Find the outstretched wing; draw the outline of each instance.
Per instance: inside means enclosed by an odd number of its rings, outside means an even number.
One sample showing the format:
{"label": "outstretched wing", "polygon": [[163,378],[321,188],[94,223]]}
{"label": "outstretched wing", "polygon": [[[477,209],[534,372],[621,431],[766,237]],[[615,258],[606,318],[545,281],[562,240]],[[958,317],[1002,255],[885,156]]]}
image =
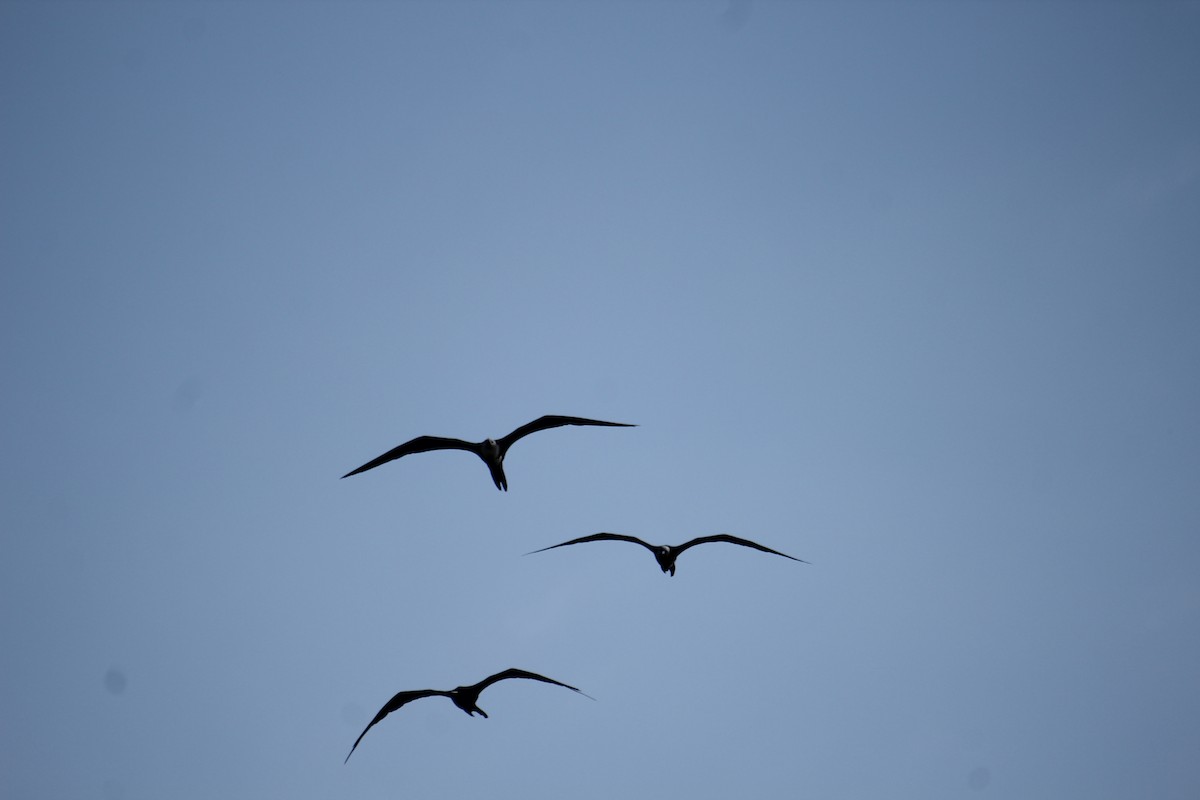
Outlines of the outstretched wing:
{"label": "outstretched wing", "polygon": [[397,710],[404,705],[414,700],[426,697],[440,695],[447,695],[447,691],[437,690],[416,690],[401,692],[392,697],[380,710],[374,718],[358,736],[344,762],[347,762],[361,740],[370,729],[390,713]]}
{"label": "outstretched wing", "polygon": [[471,687],[474,691],[481,692],[491,685],[502,680],[518,678],[535,680],[563,687],[584,695],[588,696],[579,689],[570,685],[541,675],[517,668],[511,668],[488,677]]}
{"label": "outstretched wing", "polygon": [[472,452],[477,452],[478,445],[457,439],[431,436],[422,436],[400,445],[342,476],[344,478],[369,470],[388,462],[410,454],[446,449],[466,450]]}
{"label": "outstretched wing", "polygon": [[524,425],[520,427],[498,440],[499,450],[501,457],[518,440],[532,433],[552,428],[569,425],[589,426],[630,427],[637,426],[632,424],[609,422],[576,417],[547,415]]}
{"label": "outstretched wing", "polygon": [[652,552],[657,552],[655,547],[640,539],[632,536],[622,534],[603,532],[598,533],[578,538],[527,553],[526,555],[535,553],[564,546],[587,542],[609,540],[618,541],[624,541],[638,544],[648,549]]}
{"label": "outstretched wing", "polygon": [[718,534],[696,538],[675,548],[678,554],[695,545],[714,542],[722,542],[740,545],[805,563],[811,563],[764,546],[751,541],[727,534]]}

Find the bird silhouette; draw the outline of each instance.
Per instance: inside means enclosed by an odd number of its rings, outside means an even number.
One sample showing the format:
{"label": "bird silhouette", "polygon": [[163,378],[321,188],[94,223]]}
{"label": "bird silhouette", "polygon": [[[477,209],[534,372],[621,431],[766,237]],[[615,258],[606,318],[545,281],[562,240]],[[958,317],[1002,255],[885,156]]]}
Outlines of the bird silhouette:
{"label": "bird silhouette", "polygon": [[632,427],[636,425],[595,420],[576,417],[546,415],[520,427],[498,440],[489,438],[477,444],[458,439],[432,436],[421,436],[400,445],[342,476],[344,478],[369,470],[388,462],[411,454],[439,450],[452,449],[472,452],[482,459],[489,470],[497,489],[507,491],[508,486],[503,467],[503,461],[508,450],[518,440],[532,433],[552,428],[569,425],[589,426]]}
{"label": "bird silhouette", "polygon": [[390,713],[415,700],[432,696],[446,696],[459,708],[472,717],[476,712],[486,719],[489,715],[477,705],[479,697],[483,690],[501,680],[518,678],[535,680],[561,686],[590,698],[590,696],[575,687],[541,675],[517,668],[510,668],[486,678],[478,683],[449,690],[428,689],[424,690],[403,691],[396,694],[385,704],[357,738],[344,762],[346,763],[366,733]]}
{"label": "bird silhouette", "polygon": [[601,532],[536,550],[526,555],[575,544],[597,541],[623,541],[639,544],[652,552],[662,571],[674,577],[676,560],[686,549],[699,544],[717,542],[722,542],[740,545],[805,563],[810,563],[745,539],[726,534],[721,534],[699,537],[677,546],[661,545],[652,545],[636,537],[615,533]]}

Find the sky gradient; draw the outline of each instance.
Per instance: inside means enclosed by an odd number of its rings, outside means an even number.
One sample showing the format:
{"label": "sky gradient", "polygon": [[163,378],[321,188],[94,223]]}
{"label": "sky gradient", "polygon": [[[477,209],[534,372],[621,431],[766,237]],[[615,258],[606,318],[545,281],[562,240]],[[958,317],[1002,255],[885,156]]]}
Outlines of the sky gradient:
{"label": "sky gradient", "polygon": [[[1176,2],[38,3],[0,2],[0,357],[5,451],[0,529],[0,794],[6,797],[191,798],[1108,798],[1200,796],[1200,414],[1200,4]],[[561,428],[522,439],[505,460],[510,492],[497,492],[477,457],[453,452],[414,455],[342,481],[341,474],[416,435],[494,438],[546,413],[637,423],[637,428]],[[505,681],[483,694],[484,721],[436,697],[407,706],[373,728],[344,766],[353,739],[395,691],[464,685],[514,666],[580,687],[596,702],[536,681]],[[640,547],[610,541],[521,555],[600,530],[667,544],[727,531],[813,563],[717,544],[690,549],[669,578]]]}

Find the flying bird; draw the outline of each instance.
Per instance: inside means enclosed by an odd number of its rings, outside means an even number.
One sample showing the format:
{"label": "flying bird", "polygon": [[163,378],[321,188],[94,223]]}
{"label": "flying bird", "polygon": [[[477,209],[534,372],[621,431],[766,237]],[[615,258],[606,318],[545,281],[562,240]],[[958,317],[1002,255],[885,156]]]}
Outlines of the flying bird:
{"label": "flying bird", "polygon": [[636,537],[614,533],[602,532],[582,537],[527,553],[526,555],[569,545],[595,541],[624,541],[639,544],[652,552],[662,571],[674,577],[676,559],[686,550],[695,545],[714,542],[724,542],[748,547],[804,563],[810,563],[745,539],[726,534],[721,534],[699,537],[678,546],[660,545],[652,545]]}
{"label": "flying bird", "polygon": [[489,470],[497,489],[507,491],[508,487],[503,467],[504,458],[510,447],[518,440],[532,433],[566,425],[591,426],[632,427],[636,425],[565,416],[547,415],[520,427],[498,440],[489,438],[477,444],[458,439],[432,436],[421,436],[400,445],[342,476],[344,478],[369,470],[388,462],[411,454],[437,450],[454,449],[472,452],[482,459]]}
{"label": "flying bird", "polygon": [[518,678],[535,680],[560,686],[590,697],[576,687],[522,669],[510,668],[489,677],[473,685],[461,686],[451,690],[442,690],[430,689],[399,692],[385,704],[357,738],[344,762],[346,763],[366,733],[390,713],[415,700],[432,696],[446,696],[459,708],[471,716],[478,712],[485,719],[489,715],[476,705],[480,695],[484,689],[501,680]]}

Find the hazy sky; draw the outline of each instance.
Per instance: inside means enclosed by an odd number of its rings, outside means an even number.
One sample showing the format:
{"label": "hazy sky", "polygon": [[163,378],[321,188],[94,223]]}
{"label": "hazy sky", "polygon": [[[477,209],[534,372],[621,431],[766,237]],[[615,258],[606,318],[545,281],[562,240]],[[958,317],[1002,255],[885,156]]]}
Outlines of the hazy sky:
{"label": "hazy sky", "polygon": [[[1161,2],[0,3],[0,362],[3,439],[0,570],[0,796],[16,798],[921,798],[1197,798],[1200,790],[1200,146],[1200,4]],[[497,492],[478,458],[455,452],[415,455],[343,481],[340,474],[422,433],[482,440],[550,412],[639,424],[633,429],[563,428],[521,440],[506,460],[510,492]],[[575,684],[597,700],[526,680],[497,684],[479,700],[490,719],[470,718],[439,697],[410,704],[374,728],[344,766],[353,738],[395,691],[465,685],[512,666]],[[667,544],[727,531],[813,562],[811,566],[724,544],[690,549],[669,578],[643,549],[613,541],[521,554],[605,529]]]}

